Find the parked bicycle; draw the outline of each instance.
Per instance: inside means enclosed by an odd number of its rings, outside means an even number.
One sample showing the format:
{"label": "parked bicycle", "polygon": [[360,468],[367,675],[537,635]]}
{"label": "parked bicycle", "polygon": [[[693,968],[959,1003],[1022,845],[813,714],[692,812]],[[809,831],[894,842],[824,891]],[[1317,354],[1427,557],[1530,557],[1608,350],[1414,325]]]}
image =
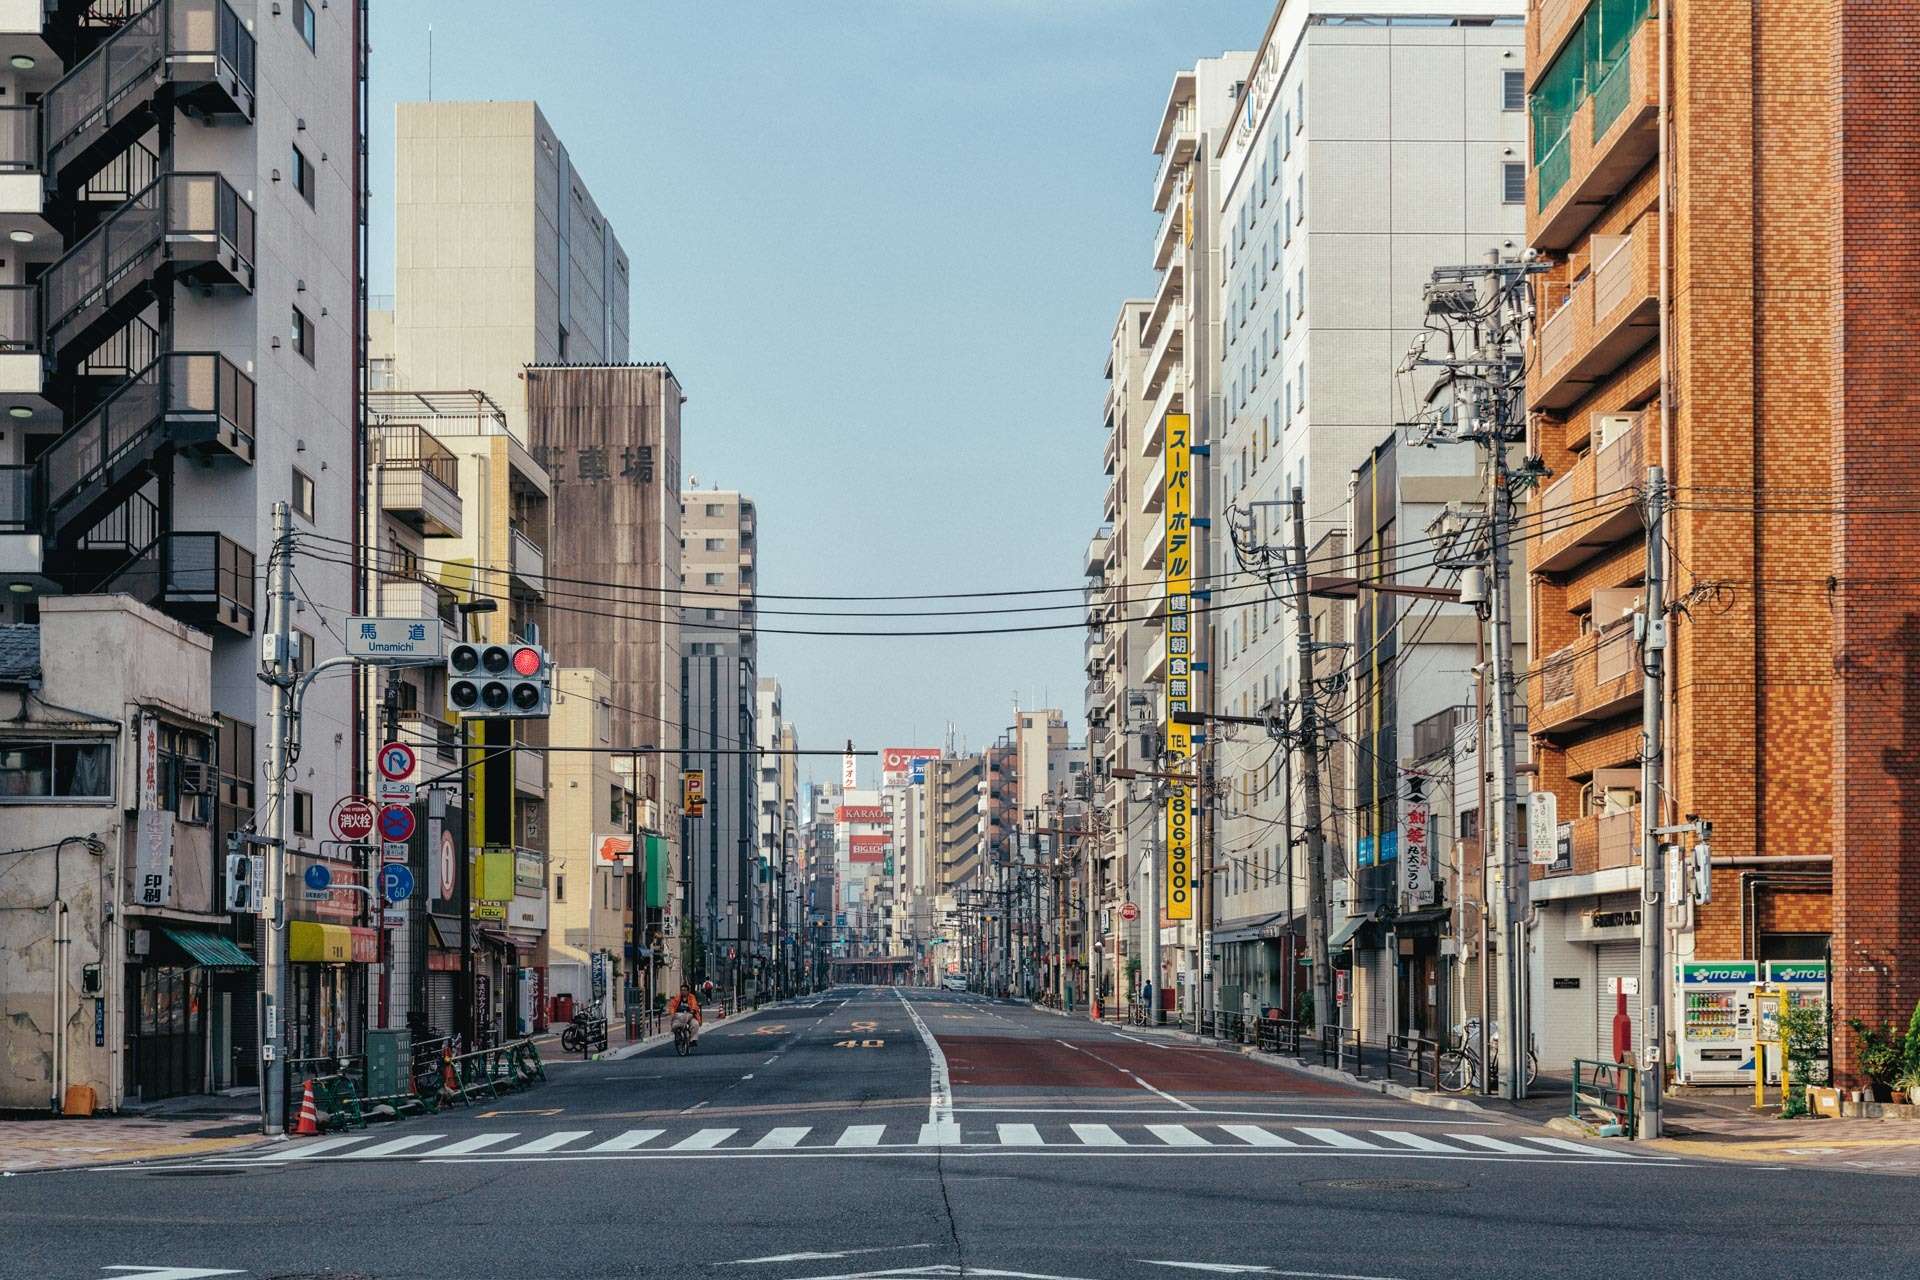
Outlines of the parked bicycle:
{"label": "parked bicycle", "polygon": [[[1475,1017],[1456,1030],[1454,1046],[1441,1056],[1437,1082],[1442,1092],[1465,1093],[1479,1080],[1481,1072],[1481,1021]],[[1498,1086],[1500,1051],[1499,1027],[1495,1024],[1488,1039],[1488,1049],[1492,1057],[1487,1074],[1490,1086]],[[1525,1084],[1531,1088],[1538,1075],[1537,1055],[1530,1042],[1525,1057]]]}
{"label": "parked bicycle", "polygon": [[605,1043],[607,1036],[607,1019],[594,1008],[577,1012],[561,1033],[561,1045],[563,1050],[570,1053],[585,1051],[592,1043]]}

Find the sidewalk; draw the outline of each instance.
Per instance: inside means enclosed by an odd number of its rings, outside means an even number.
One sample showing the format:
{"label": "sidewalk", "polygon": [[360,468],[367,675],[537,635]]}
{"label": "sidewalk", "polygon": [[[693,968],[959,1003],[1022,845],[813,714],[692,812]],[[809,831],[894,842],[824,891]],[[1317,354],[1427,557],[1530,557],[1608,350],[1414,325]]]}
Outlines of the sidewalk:
{"label": "sidewalk", "polygon": [[274,1140],[263,1137],[259,1130],[257,1093],[250,1090],[229,1095],[194,1096],[135,1106],[116,1116],[10,1120],[0,1121],[0,1177],[25,1172],[133,1162],[238,1150]]}

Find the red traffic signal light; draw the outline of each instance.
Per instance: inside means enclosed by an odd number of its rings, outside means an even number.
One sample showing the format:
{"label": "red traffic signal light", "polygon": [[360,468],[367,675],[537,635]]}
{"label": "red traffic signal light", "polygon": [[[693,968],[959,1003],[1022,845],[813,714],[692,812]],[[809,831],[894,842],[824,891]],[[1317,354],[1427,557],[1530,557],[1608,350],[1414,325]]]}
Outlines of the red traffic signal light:
{"label": "red traffic signal light", "polygon": [[512,671],[523,677],[531,677],[539,674],[543,664],[543,659],[539,649],[529,646],[520,646],[513,651],[511,661]]}

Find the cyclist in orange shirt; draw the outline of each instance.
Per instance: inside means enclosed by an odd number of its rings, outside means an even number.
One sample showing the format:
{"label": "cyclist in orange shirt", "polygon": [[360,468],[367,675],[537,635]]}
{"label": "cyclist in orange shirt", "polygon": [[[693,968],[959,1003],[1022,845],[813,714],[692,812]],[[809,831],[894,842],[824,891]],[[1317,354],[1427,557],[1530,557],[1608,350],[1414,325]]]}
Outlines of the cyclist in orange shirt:
{"label": "cyclist in orange shirt", "polygon": [[689,1029],[692,1040],[697,1042],[699,1028],[703,1021],[700,1004],[689,984],[683,983],[679,993],[669,1003],[667,1009],[670,1016],[670,1028],[677,1031],[684,1026]]}

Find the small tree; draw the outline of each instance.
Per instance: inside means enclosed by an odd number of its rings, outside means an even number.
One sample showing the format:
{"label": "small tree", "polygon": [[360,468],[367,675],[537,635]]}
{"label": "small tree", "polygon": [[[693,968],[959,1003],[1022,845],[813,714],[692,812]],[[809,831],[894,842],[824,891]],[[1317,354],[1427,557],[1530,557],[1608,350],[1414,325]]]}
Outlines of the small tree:
{"label": "small tree", "polygon": [[1787,1078],[1787,1090],[1782,1109],[1783,1119],[1807,1115],[1806,1088],[1814,1082],[1814,1074],[1821,1074],[1819,1083],[1825,1084],[1825,1074],[1818,1065],[1827,1052],[1826,1018],[1823,1009],[1813,1006],[1796,1006],[1785,1008],[1781,1017],[1780,1034],[1785,1047]]}

